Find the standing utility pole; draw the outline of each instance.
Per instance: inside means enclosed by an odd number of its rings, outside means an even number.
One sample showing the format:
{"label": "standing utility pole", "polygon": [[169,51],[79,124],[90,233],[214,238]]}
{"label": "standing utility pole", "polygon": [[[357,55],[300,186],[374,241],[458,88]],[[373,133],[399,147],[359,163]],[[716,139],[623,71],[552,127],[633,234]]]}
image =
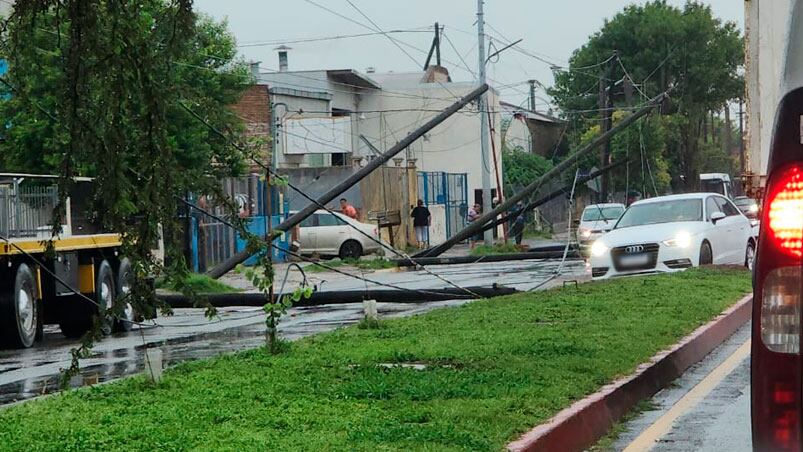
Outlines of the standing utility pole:
{"label": "standing utility pole", "polygon": [[535,86],[536,80],[532,79],[528,81],[530,87],[529,94],[529,109],[534,112],[536,110],[535,93]]}
{"label": "standing utility pole", "polygon": [[[482,188],[482,209],[484,214],[492,210],[490,165],[488,148],[489,146],[489,126],[485,116],[488,109],[487,93],[483,93],[479,99],[480,134],[481,156]],[[479,83],[481,87],[486,84],[486,58],[484,28],[483,0],[477,0],[477,16],[478,38]],[[491,246],[493,242],[493,231],[489,230],[484,232],[484,241],[486,245]]]}
{"label": "standing utility pole", "polygon": [[[606,69],[600,78],[599,106],[602,118],[602,134],[608,132],[612,126],[612,108],[613,104],[612,100],[614,87],[613,74],[615,58],[611,58]],[[610,164],[611,148],[610,142],[606,141],[600,149],[600,167],[605,167]],[[600,202],[607,202],[609,193],[610,175],[606,173],[601,176]]]}

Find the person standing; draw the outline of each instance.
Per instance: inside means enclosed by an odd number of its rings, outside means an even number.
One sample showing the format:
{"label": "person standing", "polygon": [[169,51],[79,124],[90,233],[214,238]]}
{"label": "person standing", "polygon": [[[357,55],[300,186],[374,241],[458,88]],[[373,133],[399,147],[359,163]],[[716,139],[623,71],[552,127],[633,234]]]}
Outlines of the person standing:
{"label": "person standing", "polygon": [[341,213],[353,219],[357,220],[358,218],[357,210],[350,204],[348,202],[346,198],[341,198],[340,201]]}
{"label": "person standing", "polygon": [[428,244],[428,230],[431,223],[431,215],[428,209],[424,205],[423,200],[419,199],[417,202],[417,206],[411,211],[411,218],[413,218],[413,222],[418,249],[425,249]]}
{"label": "person standing", "polygon": [[[467,215],[467,219],[468,223],[476,221],[482,214],[482,208],[479,203],[475,203],[473,207],[469,209]],[[471,249],[473,249],[477,241],[481,241],[484,233],[480,232],[475,235],[469,240]]]}
{"label": "person standing", "polygon": [[510,230],[510,234],[514,237],[516,245],[520,246],[523,240],[523,237],[526,224],[526,212],[524,212],[524,206],[520,201],[516,206],[516,212],[518,212],[511,225]]}

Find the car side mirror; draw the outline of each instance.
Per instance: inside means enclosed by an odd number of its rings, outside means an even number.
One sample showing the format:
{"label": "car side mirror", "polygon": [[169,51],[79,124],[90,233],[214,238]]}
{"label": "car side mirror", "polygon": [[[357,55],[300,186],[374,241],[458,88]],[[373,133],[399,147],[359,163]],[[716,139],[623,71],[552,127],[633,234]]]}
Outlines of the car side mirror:
{"label": "car side mirror", "polygon": [[581,221],[580,219],[574,219],[573,221],[573,225],[575,226],[579,226],[579,225]]}
{"label": "car side mirror", "polygon": [[720,220],[724,219],[727,216],[722,212],[717,211],[719,212],[713,212],[710,217],[711,223],[715,224]]}

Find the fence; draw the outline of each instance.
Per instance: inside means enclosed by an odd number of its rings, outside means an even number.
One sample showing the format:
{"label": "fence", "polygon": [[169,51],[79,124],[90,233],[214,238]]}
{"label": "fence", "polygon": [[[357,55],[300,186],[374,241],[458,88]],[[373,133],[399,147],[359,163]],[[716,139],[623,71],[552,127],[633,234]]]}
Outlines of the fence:
{"label": "fence", "polygon": [[[246,241],[235,229],[211,216],[197,210],[192,210],[191,227],[188,241],[192,267],[195,271],[204,272],[229,258],[247,247]],[[237,206],[239,216],[245,220],[248,231],[261,237],[266,234],[267,204],[267,186],[258,176],[253,175],[248,177],[227,179],[221,182],[224,194]],[[272,209],[275,214],[271,216],[273,227],[279,224],[287,217],[287,202],[280,206]],[[207,204],[207,199],[195,201],[217,216],[225,218],[228,213],[224,207]],[[274,242],[281,248],[288,249],[291,241],[288,234]],[[277,262],[286,260],[285,253],[274,249],[273,257]],[[245,261],[246,265],[253,264],[255,258]]]}
{"label": "fence", "polygon": [[418,194],[428,207],[432,205],[442,205],[445,212],[445,238],[449,239],[465,226],[468,207],[467,173],[427,172],[418,172]]}
{"label": "fence", "polygon": [[49,186],[28,186],[24,187],[16,183],[0,185],[0,234],[8,238],[25,238],[29,237],[44,238],[51,236],[53,217],[53,213],[58,201],[57,187]]}

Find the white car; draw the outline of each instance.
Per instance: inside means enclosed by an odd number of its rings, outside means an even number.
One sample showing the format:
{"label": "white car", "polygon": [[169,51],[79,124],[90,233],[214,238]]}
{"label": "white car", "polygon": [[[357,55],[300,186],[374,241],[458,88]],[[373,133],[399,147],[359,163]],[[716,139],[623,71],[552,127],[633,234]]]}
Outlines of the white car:
{"label": "white car", "polygon": [[607,204],[596,204],[587,206],[582,213],[578,227],[577,234],[578,243],[582,246],[586,246],[591,244],[602,235],[610,231],[616,222],[625,210],[624,204],[610,203]]}
{"label": "white car", "polygon": [[734,264],[752,267],[756,247],[749,220],[724,196],[711,193],[696,193],[652,198],[634,203],[626,210],[612,230],[592,244],[590,261],[593,278],[600,279],[634,274],[677,271],[704,264]]}
{"label": "white car", "polygon": [[[372,240],[354,229],[355,227],[371,237],[379,241],[377,226],[360,222],[338,212],[330,213],[325,210],[318,210],[301,222],[296,233],[296,239],[299,243],[300,253],[304,255],[338,256],[342,259],[351,258],[358,258],[362,256],[379,250],[380,246],[376,241]],[[343,223],[348,223],[353,227]]]}

